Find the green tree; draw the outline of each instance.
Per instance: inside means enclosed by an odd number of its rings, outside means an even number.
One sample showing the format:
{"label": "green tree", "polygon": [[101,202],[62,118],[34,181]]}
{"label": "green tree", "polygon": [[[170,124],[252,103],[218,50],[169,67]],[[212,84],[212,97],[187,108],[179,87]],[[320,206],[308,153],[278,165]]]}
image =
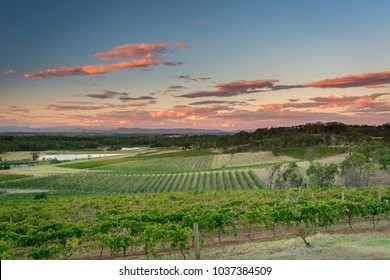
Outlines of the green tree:
{"label": "green tree", "polygon": [[310,165],[306,172],[312,182],[315,182],[318,187],[324,187],[332,185],[334,183],[336,174],[338,173],[338,167],[337,165],[333,163],[329,164],[322,164],[318,162],[317,162]]}
{"label": "green tree", "polygon": [[376,167],[371,163],[369,161],[365,155],[357,152],[355,152],[345,158],[345,159],[340,165],[341,175],[344,180],[344,184],[347,186],[353,186],[357,187],[361,186],[365,186],[369,184],[370,178],[374,173]]}
{"label": "green tree", "polygon": [[39,156],[38,152],[34,152],[32,153],[31,153],[33,161],[36,161],[39,157]]}
{"label": "green tree", "polygon": [[376,151],[379,149],[383,148],[383,146],[377,141],[365,141],[355,148],[355,151],[362,154],[366,156],[367,159],[372,159],[375,152]]}
{"label": "green tree", "polygon": [[272,188],[279,188],[298,187],[302,184],[303,180],[303,176],[301,170],[295,162],[293,162],[285,165],[277,164],[268,169],[268,176],[266,180],[266,186]]}
{"label": "green tree", "polygon": [[372,154],[373,159],[380,165],[381,169],[387,170],[387,166],[390,165],[390,148],[386,147],[382,147],[374,151]]}

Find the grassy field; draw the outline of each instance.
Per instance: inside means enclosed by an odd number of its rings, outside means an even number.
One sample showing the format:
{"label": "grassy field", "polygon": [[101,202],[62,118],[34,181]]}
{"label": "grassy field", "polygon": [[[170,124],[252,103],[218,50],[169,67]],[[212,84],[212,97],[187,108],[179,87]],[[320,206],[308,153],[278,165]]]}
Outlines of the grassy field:
{"label": "grassy field", "polygon": [[31,152],[27,152],[21,151],[23,152],[13,152],[1,153],[0,156],[1,157],[3,161],[24,160],[28,159],[30,160],[32,159],[32,155]]}
{"label": "grassy field", "polygon": [[317,146],[319,147],[307,148],[300,147],[290,148],[283,148],[278,152],[280,155],[284,155],[299,159],[308,159],[310,156],[314,159],[316,159],[346,153],[347,151],[348,150],[344,147],[329,147]]}
{"label": "grassy field", "polygon": [[270,164],[281,162],[286,162],[293,161],[294,158],[287,156],[275,156],[270,152],[255,152],[251,153],[245,153],[227,154],[215,155],[212,162],[211,166],[212,168],[235,167]]}
{"label": "grassy field", "polygon": [[[215,259],[230,260],[228,259],[251,260],[376,260],[390,260],[390,231],[378,231],[358,233],[337,233],[331,234],[325,233],[321,233],[314,235],[309,238],[314,245],[310,249],[302,245],[302,240],[297,237],[292,237],[269,241],[256,241],[241,243],[233,243],[216,246],[202,250],[201,258],[210,260]],[[162,258],[175,259],[180,259],[179,254],[172,254],[172,253]]]}

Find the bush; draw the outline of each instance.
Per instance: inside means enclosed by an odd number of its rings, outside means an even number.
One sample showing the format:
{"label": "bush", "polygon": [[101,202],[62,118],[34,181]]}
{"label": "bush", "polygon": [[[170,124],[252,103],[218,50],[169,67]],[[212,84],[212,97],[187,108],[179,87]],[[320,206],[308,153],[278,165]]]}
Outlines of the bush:
{"label": "bush", "polygon": [[344,185],[357,187],[369,185],[370,178],[375,172],[375,166],[369,162],[368,158],[363,154],[356,152],[344,158],[346,159],[340,164],[341,171],[341,175],[344,181]]}
{"label": "bush", "polygon": [[6,162],[0,162],[0,170],[6,170],[10,169],[10,164],[9,164]]}
{"label": "bush", "polygon": [[306,173],[310,179],[311,182],[314,182],[315,185],[319,187],[324,187],[333,185],[335,180],[335,177],[338,173],[338,167],[337,165],[332,163],[330,164],[322,164],[317,162],[312,164],[311,164],[307,170]]}
{"label": "bush", "polygon": [[266,180],[266,186],[272,188],[280,188],[297,187],[301,186],[302,182],[303,182],[303,178],[301,170],[295,162],[293,162],[286,165],[277,164],[268,169],[268,177]]}
{"label": "bush", "polygon": [[38,200],[47,199],[48,197],[47,193],[38,193],[34,195],[34,200]]}

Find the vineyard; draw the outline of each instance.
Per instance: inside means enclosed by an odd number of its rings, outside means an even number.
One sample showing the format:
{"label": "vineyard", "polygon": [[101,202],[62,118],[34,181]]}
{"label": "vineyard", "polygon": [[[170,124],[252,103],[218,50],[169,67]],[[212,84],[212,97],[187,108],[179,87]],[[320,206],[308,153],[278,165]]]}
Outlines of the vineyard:
{"label": "vineyard", "polygon": [[18,174],[0,174],[0,183],[3,182],[11,180],[26,178],[29,176]]}
{"label": "vineyard", "polygon": [[182,151],[166,151],[164,154],[161,150],[157,152],[153,150],[152,151],[141,153],[136,156],[99,160],[93,160],[61,164],[59,167],[82,169],[94,169],[99,170],[114,171],[117,173],[131,174],[156,173],[176,173],[206,170],[210,168],[214,153],[208,150]]}
{"label": "vineyard", "polygon": [[[291,185],[299,170],[286,167],[277,179],[286,181],[286,188],[280,189],[271,185],[267,188],[257,174],[267,172],[266,168],[280,164],[293,162],[289,156],[276,156],[269,152],[222,154],[212,150],[168,150],[150,149],[132,156],[124,154],[120,157],[114,158],[85,160],[51,165],[51,169],[45,173],[26,173],[34,176],[15,174],[0,174],[0,259],[96,259],[119,258],[161,258],[165,252],[175,252],[180,258],[193,258],[194,223],[199,226],[201,242],[204,249],[226,242],[242,242],[280,238],[285,239],[295,236],[302,239],[302,246],[311,247],[311,234],[341,230],[350,233],[363,229],[369,231],[376,227],[388,233],[390,226],[390,187],[362,187],[358,188],[332,187],[332,184],[315,187],[302,181],[299,185]],[[334,147],[319,147],[311,153],[314,158],[345,151]],[[284,150],[290,156],[305,157],[308,150],[303,148]],[[49,173],[54,169],[65,173]]]}
{"label": "vineyard", "polygon": [[221,171],[194,173],[166,174],[130,175],[107,173],[95,173],[91,172],[87,173],[63,175],[55,175],[0,183],[0,189],[42,189],[69,193],[90,194],[110,194],[133,193],[158,192],[199,191],[221,191],[251,189],[257,189],[263,187],[263,182],[250,170]]}
{"label": "vineyard", "polygon": [[201,238],[203,245],[216,236],[219,242],[228,237],[235,239],[244,232],[249,238],[257,231],[268,232],[276,236],[281,229],[290,229],[309,246],[310,235],[305,233],[311,230],[326,230],[341,222],[346,222],[353,233],[357,219],[369,220],[373,229],[380,220],[390,223],[390,187],[385,188],[364,188],[292,189],[280,191],[267,189],[224,192],[147,194],[139,194],[130,196],[120,195],[106,195],[77,197],[52,195],[44,199],[35,199],[25,195],[19,199],[2,197],[0,212],[0,259],[10,258],[33,259],[63,259],[76,258],[81,254],[90,258],[108,257],[112,258],[117,257],[126,258],[141,252],[147,258],[158,258],[161,252],[168,249],[179,251],[183,258],[189,258],[192,245],[194,222],[199,225]]}
{"label": "vineyard", "polygon": [[182,157],[178,156],[172,157],[161,157],[144,158],[124,163],[108,165],[97,168],[95,169],[102,170],[112,170],[116,173],[127,173],[125,174],[134,173],[178,173],[195,171],[208,170],[210,167],[213,155],[206,155],[202,156],[186,156]]}

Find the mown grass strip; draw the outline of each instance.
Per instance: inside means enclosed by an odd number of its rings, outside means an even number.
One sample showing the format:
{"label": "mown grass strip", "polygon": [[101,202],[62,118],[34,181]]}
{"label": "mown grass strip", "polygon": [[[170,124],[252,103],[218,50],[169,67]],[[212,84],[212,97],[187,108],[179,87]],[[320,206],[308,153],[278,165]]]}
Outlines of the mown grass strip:
{"label": "mown grass strip", "polygon": [[300,159],[305,159],[310,156],[316,158],[320,158],[335,155],[341,154],[347,152],[347,149],[344,147],[340,147],[319,146],[315,147],[302,147],[288,148],[284,148],[279,151],[279,154],[294,157]]}

